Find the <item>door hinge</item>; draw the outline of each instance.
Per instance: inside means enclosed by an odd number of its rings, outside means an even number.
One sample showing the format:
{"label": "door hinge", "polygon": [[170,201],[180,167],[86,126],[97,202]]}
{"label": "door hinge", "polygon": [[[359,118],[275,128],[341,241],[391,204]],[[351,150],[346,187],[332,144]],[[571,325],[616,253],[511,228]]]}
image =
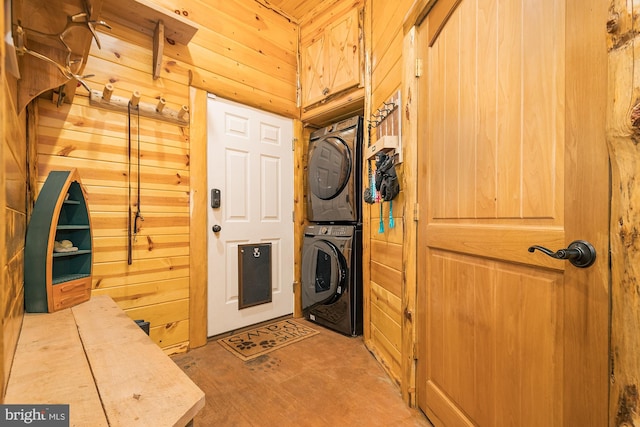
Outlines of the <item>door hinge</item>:
{"label": "door hinge", "polygon": [[421,77],[423,72],[423,62],[421,58],[416,58],[415,71],[415,77]]}
{"label": "door hinge", "polygon": [[298,138],[292,138],[292,151],[295,151],[295,147],[298,141]]}
{"label": "door hinge", "polygon": [[293,210],[292,213],[292,222],[295,223],[295,210]]}
{"label": "door hinge", "polygon": [[417,203],[414,204],[413,213],[413,218],[415,222],[418,222],[419,220],[419,204]]}

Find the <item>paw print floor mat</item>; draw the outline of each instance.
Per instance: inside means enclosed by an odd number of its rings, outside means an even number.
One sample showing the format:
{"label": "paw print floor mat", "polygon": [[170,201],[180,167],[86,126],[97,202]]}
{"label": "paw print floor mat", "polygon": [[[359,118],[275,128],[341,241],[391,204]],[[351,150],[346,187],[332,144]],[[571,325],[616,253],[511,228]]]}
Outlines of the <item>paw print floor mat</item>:
{"label": "paw print floor mat", "polygon": [[243,331],[238,333],[218,340],[218,343],[242,360],[247,361],[301,340],[310,337],[319,333],[318,331],[307,326],[292,319],[287,319],[255,328]]}

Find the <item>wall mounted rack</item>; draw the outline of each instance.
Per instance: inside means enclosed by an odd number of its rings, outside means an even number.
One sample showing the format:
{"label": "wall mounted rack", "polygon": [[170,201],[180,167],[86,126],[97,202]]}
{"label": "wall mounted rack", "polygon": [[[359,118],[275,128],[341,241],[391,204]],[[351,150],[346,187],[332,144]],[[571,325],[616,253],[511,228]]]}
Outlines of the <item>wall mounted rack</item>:
{"label": "wall mounted rack", "polygon": [[[401,93],[399,90],[385,101],[381,107],[371,114],[371,119],[368,126],[371,145],[366,148],[365,158],[372,161],[379,152],[391,153],[395,158],[394,164],[399,164],[403,162],[402,143],[402,133],[401,124],[402,120],[401,113]],[[372,130],[375,130],[375,135],[372,135]]]}
{"label": "wall mounted rack", "polygon": [[130,104],[140,116],[171,123],[181,126],[189,126],[189,121],[188,106],[184,105],[177,111],[171,108],[165,107],[166,101],[162,98],[158,99],[155,104],[152,103],[140,102],[141,94],[135,90],[130,98],[113,95],[113,88],[111,84],[107,84],[103,91],[91,90],[90,97],[90,105],[97,107],[119,112],[128,113]]}

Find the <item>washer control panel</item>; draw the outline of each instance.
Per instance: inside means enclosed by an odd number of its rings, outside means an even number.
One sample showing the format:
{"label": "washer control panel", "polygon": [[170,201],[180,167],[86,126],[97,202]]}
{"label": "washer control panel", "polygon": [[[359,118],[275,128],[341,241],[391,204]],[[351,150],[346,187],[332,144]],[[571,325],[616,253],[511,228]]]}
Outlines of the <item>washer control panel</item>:
{"label": "washer control panel", "polygon": [[315,225],[313,226],[308,226],[305,231],[305,235],[310,236],[334,236],[338,237],[353,236],[353,226],[345,225]]}
{"label": "washer control panel", "polygon": [[349,231],[346,226],[320,226],[320,234],[322,235],[341,236],[345,236],[350,235]]}

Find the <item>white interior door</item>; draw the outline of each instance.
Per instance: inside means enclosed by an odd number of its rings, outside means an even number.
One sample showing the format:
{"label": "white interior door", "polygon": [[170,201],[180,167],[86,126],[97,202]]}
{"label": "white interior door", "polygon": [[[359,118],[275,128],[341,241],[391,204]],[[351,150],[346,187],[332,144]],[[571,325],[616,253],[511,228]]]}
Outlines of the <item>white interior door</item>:
{"label": "white interior door", "polygon": [[[207,108],[208,142],[208,186],[210,193],[208,220],[208,337],[292,313],[293,309],[293,272],[294,256],[292,211],[293,207],[293,154],[292,150],[293,124],[292,120],[210,95]],[[239,309],[238,245],[271,243],[272,302]],[[220,206],[216,208],[211,205],[212,189],[220,189]],[[219,231],[213,232],[213,226],[220,226]]]}

